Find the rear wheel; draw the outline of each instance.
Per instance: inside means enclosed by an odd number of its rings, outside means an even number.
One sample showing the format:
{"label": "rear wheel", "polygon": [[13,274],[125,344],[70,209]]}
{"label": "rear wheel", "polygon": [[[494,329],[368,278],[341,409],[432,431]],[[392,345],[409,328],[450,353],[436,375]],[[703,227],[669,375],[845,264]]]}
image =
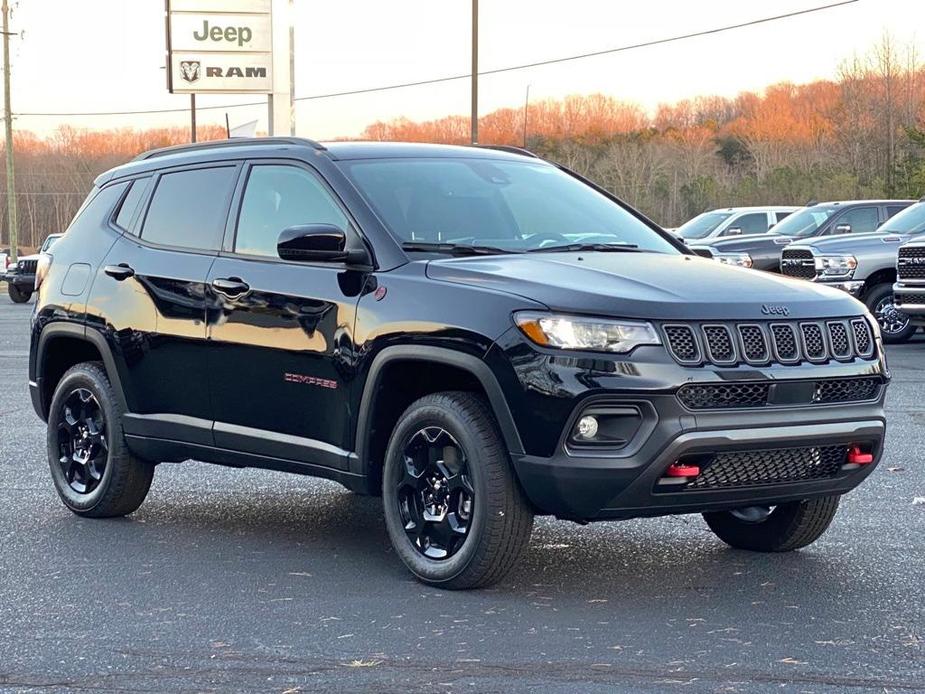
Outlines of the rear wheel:
{"label": "rear wheel", "polygon": [[807,546],[819,538],[829,526],[838,508],[839,496],[832,496],[769,507],[752,507],[733,511],[702,514],[708,526],[721,540],[736,548],[762,552],[788,552]]}
{"label": "rear wheel", "polygon": [[88,517],[107,517],[124,516],[136,510],[146,497],[153,477],[154,465],[134,457],[126,447],[121,426],[122,411],[102,364],[95,362],[80,363],[68,370],[57,385],[49,411],[47,439],[48,456],[52,478],[61,500],[75,514]]}
{"label": "rear wheel", "polygon": [[881,284],[872,289],[865,298],[865,303],[879,324],[883,341],[888,344],[895,344],[908,341],[916,332],[917,326],[911,323],[910,317],[895,307],[892,288],[891,284]]}
{"label": "rear wheel", "polygon": [[485,587],[498,581],[507,574],[529,542],[534,516],[514,475],[508,454],[486,402],[471,393],[447,392],[425,396],[411,405],[399,419],[388,445],[383,476],[383,498],[387,530],[396,553],[419,580],[434,586],[451,589]]}
{"label": "rear wheel", "polygon": [[12,284],[8,284],[8,293],[11,299],[15,303],[26,303],[31,297],[32,293],[30,290],[22,288]]}

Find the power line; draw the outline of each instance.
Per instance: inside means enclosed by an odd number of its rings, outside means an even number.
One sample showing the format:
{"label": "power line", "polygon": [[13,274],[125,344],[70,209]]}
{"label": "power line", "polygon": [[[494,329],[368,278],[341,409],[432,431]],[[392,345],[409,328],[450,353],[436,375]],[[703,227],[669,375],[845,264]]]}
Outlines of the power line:
{"label": "power line", "polygon": [[[483,71],[478,72],[478,76],[486,76],[562,63],[655,46],[722,33],[818,12],[853,4],[860,0],[842,0],[833,3],[704,30],[607,49]],[[471,73],[366,88],[297,97],[293,101],[308,101],[379,92],[455,81],[470,78]],[[159,109],[95,112],[22,112],[14,116],[33,117],[101,116],[139,115],[189,112],[189,108],[165,108]],[[244,102],[246,103],[199,106],[197,110],[216,110],[265,105],[264,101]]]}

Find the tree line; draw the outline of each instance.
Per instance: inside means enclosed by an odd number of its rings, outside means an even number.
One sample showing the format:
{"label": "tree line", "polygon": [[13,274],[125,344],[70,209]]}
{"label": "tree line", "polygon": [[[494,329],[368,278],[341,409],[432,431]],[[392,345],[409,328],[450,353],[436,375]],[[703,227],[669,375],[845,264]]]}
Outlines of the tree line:
{"label": "tree line", "polygon": [[[533,102],[526,108],[501,108],[479,118],[479,132],[482,143],[523,145],[590,178],[667,226],[674,226],[709,208],[766,204],[804,204],[808,201],[878,197],[918,198],[925,195],[925,70],[913,47],[899,47],[886,35],[869,53],[844,61],[834,79],[798,85],[788,83],[776,84],[759,93],[744,92],[733,98],[710,96],[663,105],[651,114],[634,104],[599,94]],[[189,141],[187,128],[96,131],[63,126],[46,138],[19,130],[14,138],[20,247],[37,247],[47,235],[65,229],[98,174],[148,149]],[[368,125],[361,139],[457,143],[469,142],[469,118],[461,115],[419,122],[404,118]],[[0,245],[7,246],[5,179],[0,172]],[[226,135],[221,127],[200,127],[199,139],[221,139]]]}

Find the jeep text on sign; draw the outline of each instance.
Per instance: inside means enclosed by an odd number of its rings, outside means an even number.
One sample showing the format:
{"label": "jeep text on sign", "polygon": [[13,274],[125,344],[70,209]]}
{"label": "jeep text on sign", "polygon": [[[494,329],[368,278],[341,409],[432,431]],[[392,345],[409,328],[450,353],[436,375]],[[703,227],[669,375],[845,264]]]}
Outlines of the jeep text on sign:
{"label": "jeep text on sign", "polygon": [[269,14],[229,14],[183,13],[172,12],[170,20],[171,50],[176,51],[262,52],[271,52],[271,22]]}

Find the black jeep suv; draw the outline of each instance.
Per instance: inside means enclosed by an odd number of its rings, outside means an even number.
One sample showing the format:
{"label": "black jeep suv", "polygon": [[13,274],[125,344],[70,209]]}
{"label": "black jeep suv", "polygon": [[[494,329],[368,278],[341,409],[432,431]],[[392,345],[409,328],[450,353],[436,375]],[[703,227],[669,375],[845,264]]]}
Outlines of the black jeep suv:
{"label": "black jeep suv", "polygon": [[877,327],[862,304],[840,291],[698,258],[652,222],[582,177],[525,153],[489,148],[383,143],[317,143],[290,137],[210,143],[151,152],[100,176],[82,210],[39,270],[30,359],[30,386],[35,409],[47,422],[51,476],[63,502],[78,515],[102,517],[129,514],[144,501],[156,464],[194,459],[236,467],[258,467],[330,478],[359,493],[383,495],[386,527],[396,552],[415,575],[431,585],[459,588],[487,585],[504,576],[528,542],[535,513],[582,521],[699,512],[718,536],[735,547],[780,552],[808,545],[824,532],[841,496],[869,476],[881,454],[884,432],[883,402],[888,376]]}

